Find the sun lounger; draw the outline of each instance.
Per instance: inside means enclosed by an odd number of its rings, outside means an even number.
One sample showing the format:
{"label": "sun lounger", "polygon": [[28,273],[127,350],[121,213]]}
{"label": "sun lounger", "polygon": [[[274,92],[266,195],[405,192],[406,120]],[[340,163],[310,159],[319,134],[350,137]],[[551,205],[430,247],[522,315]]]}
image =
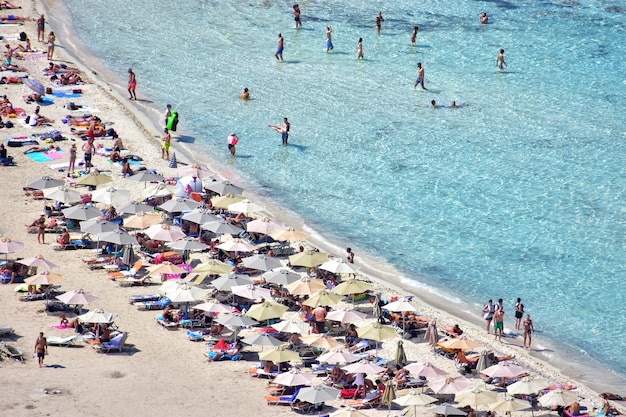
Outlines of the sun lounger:
{"label": "sun lounger", "polygon": [[100,344],[96,344],[92,345],[98,353],[108,353],[113,350],[121,352],[126,348],[126,341],[128,336],[128,332],[123,332],[113,338],[108,342],[104,342]]}
{"label": "sun lounger", "polygon": [[298,388],[292,395],[286,396],[265,396],[264,398],[267,403],[267,405],[289,405],[293,402],[294,402],[299,392]]}
{"label": "sun lounger", "polygon": [[49,346],[58,346],[67,347],[74,344],[75,340],[77,339],[77,335],[72,335],[64,338],[53,336],[49,336],[46,338]]}
{"label": "sun lounger", "polygon": [[12,328],[0,328],[0,337],[5,337],[13,335],[14,331]]}
{"label": "sun lounger", "polygon": [[121,278],[117,278],[115,281],[122,287],[126,287],[130,286],[139,285],[144,286],[150,283],[150,276],[147,275],[140,278],[129,277]]}
{"label": "sun lounger", "polygon": [[371,390],[363,399],[345,400],[344,403],[345,406],[357,409],[370,408],[374,408],[378,403],[382,397],[382,390]]}
{"label": "sun lounger", "polygon": [[155,315],[156,322],[161,325],[164,329],[169,330],[177,330],[178,328],[178,323],[172,322],[166,322],[161,315],[157,315],[156,317]]}
{"label": "sun lounger", "polygon": [[155,294],[148,294],[134,295],[130,296],[129,300],[130,304],[132,304],[142,302],[147,302],[156,301],[160,300],[163,296],[162,295],[158,293],[153,293]]}
{"label": "sun lounger", "polygon": [[9,358],[24,362],[24,360],[23,353],[17,348],[4,342],[0,342],[0,354]]}
{"label": "sun lounger", "polygon": [[324,404],[323,403],[319,404],[314,404],[296,399],[289,404],[292,411],[305,414],[309,414],[314,412],[319,409],[323,408]]}
{"label": "sun lounger", "polygon": [[140,310],[162,310],[166,308],[172,302],[168,297],[164,297],[159,300],[155,301],[139,302],[135,302],[134,305]]}
{"label": "sun lounger", "polygon": [[204,341],[204,334],[201,332],[195,332],[188,329],[186,331],[186,335],[190,341]]}

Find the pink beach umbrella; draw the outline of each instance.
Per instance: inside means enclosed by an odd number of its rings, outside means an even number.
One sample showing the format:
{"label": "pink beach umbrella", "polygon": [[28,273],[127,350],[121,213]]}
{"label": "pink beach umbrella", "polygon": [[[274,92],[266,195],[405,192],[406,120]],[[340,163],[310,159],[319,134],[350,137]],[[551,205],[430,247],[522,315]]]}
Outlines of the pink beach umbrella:
{"label": "pink beach umbrella", "polygon": [[472,382],[468,379],[462,376],[456,377],[446,376],[431,380],[428,384],[435,394],[454,394],[463,390],[468,389],[472,386]]}
{"label": "pink beach umbrella", "polygon": [[448,375],[448,373],[435,366],[431,362],[422,363],[413,363],[403,367],[413,375],[418,377],[435,378],[443,377]]}

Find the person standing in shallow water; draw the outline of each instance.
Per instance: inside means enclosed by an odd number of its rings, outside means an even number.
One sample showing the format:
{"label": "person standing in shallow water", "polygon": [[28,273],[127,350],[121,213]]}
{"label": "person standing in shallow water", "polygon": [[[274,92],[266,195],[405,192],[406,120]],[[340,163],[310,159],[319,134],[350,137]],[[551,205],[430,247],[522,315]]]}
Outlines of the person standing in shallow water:
{"label": "person standing in shallow water", "polygon": [[287,146],[288,145],[288,141],[290,128],[290,124],[288,120],[288,118],[284,118],[284,120],[282,126],[274,125],[267,125],[271,128],[280,133],[281,133],[282,144],[283,146]]}
{"label": "person standing in shallow water", "polygon": [[418,33],[418,29],[419,30],[418,26],[415,26],[411,34],[411,43],[414,47],[416,43],[416,37]]}
{"label": "person standing in shallow water", "polygon": [[136,100],[136,87],[137,83],[136,80],[136,76],[132,69],[130,67],[128,70],[129,79],[128,77],[128,90],[130,97],[131,100]]}
{"label": "person standing in shallow water", "polygon": [[276,51],[275,55],[276,59],[280,61],[283,60],[284,43],[284,39],[281,33],[278,33],[277,51]]}
{"label": "person standing in shallow water", "polygon": [[521,323],[524,313],[524,306],[521,302],[521,298],[517,298],[517,301],[515,305],[515,329],[520,331],[521,327]]}
{"label": "person standing in shallow water", "polygon": [[531,350],[532,339],[532,335],[534,332],[534,326],[529,314],[527,314],[525,319],[522,324],[523,332],[523,341],[524,349]]}
{"label": "person standing in shallow water", "polygon": [[421,62],[417,62],[417,67],[418,69],[417,78],[414,84],[414,88],[415,90],[418,85],[420,85],[422,89],[426,90],[426,89],[424,85],[425,72],[423,67],[422,66]]}
{"label": "person standing in shallow water", "polygon": [[376,34],[378,34],[379,35],[381,30],[382,22],[384,22],[384,19],[382,15],[382,11],[379,11],[376,17],[375,18],[375,26]]}
{"label": "person standing in shallow water", "polygon": [[500,49],[500,51],[496,61],[496,65],[499,70],[503,70],[505,65],[507,65],[504,58],[504,49]]}
{"label": "person standing in shallow water", "polygon": [[293,7],[293,11],[295,23],[295,28],[301,27],[302,26],[301,19],[301,14],[300,9],[298,4],[294,4]]}
{"label": "person standing in shallow water", "polygon": [[326,30],[326,50],[327,54],[330,50],[334,49],[334,47],[332,43],[332,27],[329,25]]}
{"label": "person standing in shallow water", "polygon": [[357,53],[357,59],[364,59],[363,46],[362,44],[363,40],[362,38],[359,38],[357,45],[356,51]]}

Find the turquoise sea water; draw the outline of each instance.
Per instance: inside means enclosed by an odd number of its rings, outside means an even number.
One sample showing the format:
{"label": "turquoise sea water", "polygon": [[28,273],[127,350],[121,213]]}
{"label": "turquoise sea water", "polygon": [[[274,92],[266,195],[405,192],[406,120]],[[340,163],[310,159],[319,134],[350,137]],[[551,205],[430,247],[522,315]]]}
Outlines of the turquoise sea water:
{"label": "turquoise sea water", "polygon": [[[503,297],[511,320],[515,297],[522,297],[538,328],[550,337],[600,361],[618,374],[626,375],[625,195],[626,83],[626,6],[616,0],[510,1],[367,1],[333,0],[300,2],[304,27],[295,31],[290,1],[182,1],[166,5],[147,0],[123,1],[65,0],[80,39],[124,82],[127,68],[133,67],[138,79],[138,96],[152,100],[161,112],[169,102],[179,111],[186,137],[262,193],[299,214],[307,224],[335,241],[351,245],[360,257],[368,253],[384,259],[408,277],[475,305]],[[280,147],[280,136],[266,125],[279,123],[287,116],[293,128],[289,147]],[[412,90],[418,60],[425,67],[427,91]],[[225,139],[232,130],[240,137],[236,158],[228,159]],[[274,59],[278,31],[285,37],[284,63]],[[333,25],[334,51],[325,53],[325,26]],[[380,37],[374,33],[373,19],[380,9],[385,19]],[[500,47],[505,49],[506,70],[496,71],[495,62]],[[358,37],[363,37],[365,59],[357,62],[355,52]],[[244,87],[249,87],[253,99],[244,104],[236,98]],[[416,47],[409,45],[413,25],[420,27]],[[486,10],[491,24],[479,25],[477,16]],[[431,99],[448,107],[432,109]],[[607,335],[619,335],[613,343],[606,343]],[[464,107],[450,110],[453,99]]]}

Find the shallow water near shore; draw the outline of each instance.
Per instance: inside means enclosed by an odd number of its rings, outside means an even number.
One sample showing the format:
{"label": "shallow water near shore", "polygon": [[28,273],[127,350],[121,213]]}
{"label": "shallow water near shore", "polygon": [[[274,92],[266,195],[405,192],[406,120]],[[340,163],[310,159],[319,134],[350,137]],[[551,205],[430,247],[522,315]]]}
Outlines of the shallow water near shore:
{"label": "shallow water near shore", "polygon": [[[181,123],[196,147],[201,147],[250,186],[300,215],[306,224],[337,244],[350,244],[359,256],[366,253],[390,263],[408,279],[417,280],[449,296],[477,306],[490,298],[504,298],[510,327],[515,297],[521,297],[542,335],[564,343],[576,352],[597,359],[619,375],[626,375],[626,357],[623,334],[626,330],[624,268],[624,153],[626,86],[623,71],[626,15],[603,1],[561,2],[439,2],[423,4],[400,0],[389,11],[383,2],[335,1],[301,3],[304,27],[295,31],[288,2],[251,3],[186,0],[154,10],[149,0],[122,1],[65,0],[79,37],[123,83],[127,67],[137,72],[139,97],[151,99],[160,110],[169,102],[181,113]],[[280,147],[280,136],[266,125],[279,124],[284,116],[293,124],[289,147]],[[418,60],[425,66],[427,91],[412,90]],[[226,137],[234,130],[241,139],[235,159],[227,159]],[[277,62],[273,56],[279,30],[285,37],[285,62]],[[335,50],[324,52],[324,27],[333,25]],[[374,34],[373,17],[382,8],[385,19],[381,36]],[[500,73],[494,66],[499,48],[504,48],[508,67]],[[354,59],[357,38],[363,37],[365,60]],[[244,87],[250,88],[253,99],[244,104],[236,98]],[[410,31],[414,24],[420,27],[416,48],[409,45]],[[431,100],[448,105],[454,100],[463,108],[430,108]],[[479,12],[488,11],[491,24],[478,25]],[[613,344],[605,342],[610,335],[619,335]]]}

